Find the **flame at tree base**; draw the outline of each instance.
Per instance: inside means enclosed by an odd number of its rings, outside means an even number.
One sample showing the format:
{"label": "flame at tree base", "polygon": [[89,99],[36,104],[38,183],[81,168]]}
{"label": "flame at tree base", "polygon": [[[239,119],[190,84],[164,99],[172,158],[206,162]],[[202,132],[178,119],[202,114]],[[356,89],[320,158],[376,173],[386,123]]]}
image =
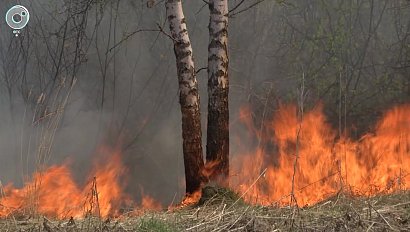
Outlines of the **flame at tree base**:
{"label": "flame at tree base", "polygon": [[[320,106],[305,114],[301,122],[297,119],[295,106],[281,106],[271,122],[264,124],[263,132],[254,128],[246,108],[241,111],[242,118],[252,137],[258,138],[259,146],[253,151],[237,155],[231,164],[231,173],[238,173],[230,179],[230,186],[249,203],[256,204],[282,206],[292,204],[292,186],[294,186],[294,198],[298,206],[312,205],[342,191],[349,192],[356,196],[369,196],[392,193],[398,190],[410,190],[410,105],[397,106],[387,112],[377,124],[373,133],[368,133],[357,141],[346,138],[337,139],[337,133],[329,126]],[[88,215],[93,215],[105,218],[121,216],[123,207],[134,209],[132,215],[136,215],[147,209],[162,209],[161,205],[151,196],[143,196],[140,204],[136,204],[129,195],[124,192],[124,185],[121,181],[126,174],[126,170],[121,161],[121,153],[104,148],[99,151],[103,154],[104,163],[100,162],[96,163],[86,185],[82,188],[76,184],[67,165],[53,166],[44,171],[33,174],[32,180],[19,190],[8,184],[3,190],[4,196],[0,196],[0,218],[18,214],[27,215],[40,214],[61,219],[73,217],[82,218]],[[201,191],[187,195],[179,205],[170,209],[196,204],[201,198]],[[203,171],[205,176],[212,172],[213,164],[207,164]],[[268,149],[264,144],[275,144],[274,148]]]}

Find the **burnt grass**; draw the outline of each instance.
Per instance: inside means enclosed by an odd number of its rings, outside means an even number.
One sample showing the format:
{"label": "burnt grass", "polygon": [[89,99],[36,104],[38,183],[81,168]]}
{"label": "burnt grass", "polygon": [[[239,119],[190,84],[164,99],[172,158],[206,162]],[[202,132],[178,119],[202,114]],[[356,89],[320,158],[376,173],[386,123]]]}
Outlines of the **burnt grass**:
{"label": "burnt grass", "polygon": [[0,231],[44,231],[48,232],[67,231],[160,231],[168,232],[179,231],[410,231],[410,192],[406,191],[394,194],[377,196],[369,198],[362,198],[352,197],[346,194],[340,194],[310,207],[273,207],[249,205],[242,201],[238,195],[226,189],[209,187],[204,189],[203,197],[197,205],[178,208],[170,210],[165,209],[159,212],[142,212],[137,216],[124,215],[114,219],[100,219],[96,217],[90,217],[80,220],[69,219],[65,220],[55,220],[41,216],[31,218],[27,217],[12,217],[0,220]]}

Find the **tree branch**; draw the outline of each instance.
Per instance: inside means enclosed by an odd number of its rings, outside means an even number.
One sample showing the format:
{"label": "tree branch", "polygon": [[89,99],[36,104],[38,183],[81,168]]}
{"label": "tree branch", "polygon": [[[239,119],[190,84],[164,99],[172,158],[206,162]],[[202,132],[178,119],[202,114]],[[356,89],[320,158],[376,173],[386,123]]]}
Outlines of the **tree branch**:
{"label": "tree branch", "polygon": [[194,73],[198,74],[200,71],[205,70],[209,67],[204,67],[199,69]]}
{"label": "tree branch", "polygon": [[140,32],[160,32],[167,36],[168,37],[172,40],[175,41],[175,39],[169,34],[163,30],[162,26],[157,23],[158,29],[139,29],[134,31],[127,35],[117,43],[108,50],[107,53],[111,52],[114,49],[120,45],[124,42],[126,41],[131,37]]}
{"label": "tree branch", "polygon": [[245,0],[243,0],[234,7],[230,10],[229,9],[229,13],[233,12],[234,11],[243,4]]}
{"label": "tree branch", "polygon": [[[234,9],[232,9],[230,12],[229,10],[228,17],[232,17],[239,14],[244,12],[252,8],[265,1],[266,0],[258,0],[258,1],[243,9],[237,12],[233,12]],[[237,6],[233,8],[236,8],[235,9],[239,7],[240,6]],[[239,5],[243,3],[239,3],[238,5]]]}

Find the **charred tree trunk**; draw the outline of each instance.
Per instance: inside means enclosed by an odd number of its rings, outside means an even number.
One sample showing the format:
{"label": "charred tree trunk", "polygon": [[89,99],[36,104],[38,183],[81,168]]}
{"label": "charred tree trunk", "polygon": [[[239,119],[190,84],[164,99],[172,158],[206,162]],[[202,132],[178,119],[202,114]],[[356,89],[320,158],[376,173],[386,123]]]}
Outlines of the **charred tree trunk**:
{"label": "charred tree trunk", "polygon": [[228,0],[209,0],[210,17],[209,28],[208,64],[208,115],[207,138],[207,146],[206,157],[207,161],[215,165],[212,175],[210,176],[210,180],[219,181],[225,181],[229,174],[229,116],[228,99],[229,89],[228,66],[229,62],[228,55],[228,33],[227,29],[228,25]]}
{"label": "charred tree trunk", "polygon": [[179,84],[180,102],[182,117],[183,154],[184,159],[186,186],[186,193],[191,194],[200,189],[203,178],[202,171],[204,164],[202,151],[200,109],[200,101],[198,93],[198,88],[191,45],[183,12],[182,4],[181,0],[166,0],[166,12],[172,37],[174,44],[174,50],[176,58],[177,71]]}

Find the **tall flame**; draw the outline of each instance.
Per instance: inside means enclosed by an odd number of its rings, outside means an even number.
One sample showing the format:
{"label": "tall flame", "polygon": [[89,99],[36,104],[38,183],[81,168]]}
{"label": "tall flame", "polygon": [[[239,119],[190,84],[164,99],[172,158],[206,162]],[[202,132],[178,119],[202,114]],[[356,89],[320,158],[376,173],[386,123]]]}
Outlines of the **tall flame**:
{"label": "tall flame", "polygon": [[299,206],[303,206],[313,204],[335,194],[343,189],[360,196],[370,196],[383,193],[390,193],[397,190],[410,189],[410,104],[395,107],[386,113],[382,119],[378,122],[374,132],[366,134],[359,141],[354,141],[348,138],[337,139],[337,134],[326,121],[321,107],[317,107],[304,115],[303,119],[299,122],[296,113],[296,106],[282,106],[276,114],[271,122],[266,124],[266,133],[271,143],[276,145],[276,149],[269,150],[264,148],[264,138],[261,138],[261,132],[253,127],[246,109],[242,110],[241,117],[245,124],[263,142],[254,151],[239,155],[234,161],[233,169],[236,176],[231,178],[231,184],[238,192],[242,193],[247,201],[267,205],[286,205],[291,203],[292,197],[292,184],[294,188],[293,194]]}

